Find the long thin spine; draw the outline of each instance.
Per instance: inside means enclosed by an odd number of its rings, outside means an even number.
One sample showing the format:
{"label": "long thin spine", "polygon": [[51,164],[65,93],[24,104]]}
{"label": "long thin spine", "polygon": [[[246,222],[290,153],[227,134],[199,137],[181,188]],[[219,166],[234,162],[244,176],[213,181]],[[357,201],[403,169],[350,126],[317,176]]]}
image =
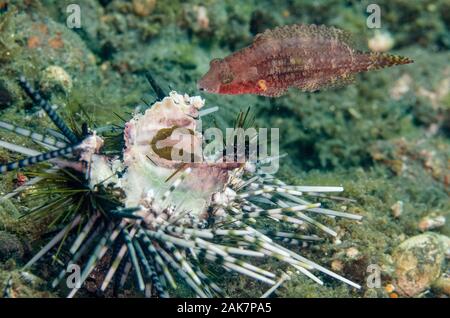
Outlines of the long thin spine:
{"label": "long thin spine", "polygon": [[166,298],[169,296],[168,295],[162,286],[160,282],[156,273],[156,270],[153,266],[147,259],[143,250],[138,240],[133,240],[133,243],[137,254],[144,269],[144,272],[147,277],[147,278],[151,280],[153,286],[158,294],[158,297],[162,298]]}
{"label": "long thin spine", "polygon": [[50,135],[56,139],[63,142],[70,142],[64,135],[56,130],[47,127],[45,129],[49,135]]}
{"label": "long thin spine", "polygon": [[317,208],[321,205],[318,202],[317,204],[301,205],[293,206],[285,208],[281,208],[252,212],[234,216],[237,219],[244,219],[250,217],[271,216],[284,221],[301,224],[293,218],[288,215],[292,214],[305,221],[317,227],[323,231],[333,236],[338,235],[335,231],[315,220],[309,217],[301,212],[300,211],[304,210],[308,210],[313,208]]}
{"label": "long thin spine", "polygon": [[256,251],[248,250],[227,246],[222,245],[214,243],[210,243],[199,238],[196,238],[195,241],[199,246],[208,248],[212,249],[213,246],[215,251],[217,248],[225,253],[224,255],[226,255],[230,253],[239,255],[257,257],[263,257],[264,255],[265,254]]}
{"label": "long thin spine", "polygon": [[323,281],[321,280],[306,269],[302,266],[301,266],[294,264],[290,264],[294,267],[299,271],[317,283],[317,284],[322,285],[323,285]]}
{"label": "long thin spine", "polygon": [[285,281],[290,279],[290,277],[288,274],[284,273],[283,273],[279,281],[263,294],[260,298],[267,298],[282,285]]}
{"label": "long thin spine", "polygon": [[[229,255],[226,251],[220,248],[217,244],[209,243],[198,238],[196,238],[194,242],[173,237],[160,232],[155,232],[147,230],[146,233],[159,240],[171,242],[182,247],[187,248],[197,248],[205,251],[208,255],[217,256],[222,258],[231,264],[236,265],[242,266],[246,271],[249,270],[271,277],[275,276],[273,274],[245,262],[239,261],[233,257]],[[257,274],[258,278],[261,275]],[[264,280],[264,278],[261,279]]]}
{"label": "long thin spine", "polygon": [[138,260],[134,246],[132,243],[132,239],[128,231],[125,230],[121,233],[124,233],[124,236],[125,240],[129,253],[132,265],[135,270],[136,276],[138,283],[139,289],[142,291],[146,290],[145,289],[145,285],[142,274],[140,268]]}
{"label": "long thin spine", "polygon": [[93,242],[97,239],[99,235],[101,230],[103,230],[104,226],[103,222],[96,228],[84,242],[78,250],[72,257],[67,264],[60,272],[53,281],[51,285],[53,289],[57,286],[67,273],[67,270],[71,264],[76,264],[79,259],[86,253]]}
{"label": "long thin spine", "polygon": [[223,296],[225,295],[222,289],[216,284],[206,275],[201,271],[200,267],[192,263],[191,264],[191,265],[197,275],[215,292],[221,297],[225,297]]}
{"label": "long thin spine", "polygon": [[[117,272],[116,278],[118,279],[118,284],[119,288],[123,288],[125,284],[133,266],[132,262],[130,260],[126,259],[126,261],[122,263]],[[139,287],[140,291],[143,292],[145,291],[145,284],[142,280],[143,286],[143,288]],[[126,256],[129,254],[127,251]]]}
{"label": "long thin spine", "polygon": [[[362,216],[356,214],[341,212],[329,209],[321,208],[311,208],[306,211],[310,212],[327,215],[331,217],[339,217],[357,220],[361,220]],[[284,197],[289,200],[299,204],[311,204],[311,203],[307,201],[296,196],[292,195],[288,193],[280,193],[280,196]],[[287,204],[278,199],[275,200],[276,204],[282,206]]]}
{"label": "long thin spine", "polygon": [[152,285],[158,293],[158,297],[164,298],[168,298],[170,297],[168,292],[164,289],[164,286],[166,286],[165,278],[164,274],[160,272],[157,268],[158,265],[156,264],[154,260],[152,260],[151,264],[150,262],[150,267],[152,271]]}
{"label": "long thin spine", "polygon": [[65,234],[76,226],[80,222],[82,215],[78,215],[66,226],[48,243],[22,268],[26,269],[30,267],[37,261],[53,247],[61,240],[64,238]]}
{"label": "long thin spine", "polygon": [[[362,216],[360,215],[349,213],[342,212],[324,208],[312,208],[307,210],[309,212],[317,213],[318,214],[322,214],[335,217],[339,217],[351,219],[356,220],[361,220]],[[310,202],[306,201],[294,196],[290,196],[289,194],[283,194],[281,195],[292,201],[298,203],[303,204],[307,204]]]}
{"label": "long thin spine", "polygon": [[261,253],[247,250],[239,249],[232,247],[224,246],[217,244],[208,242],[201,239],[197,237],[193,240],[188,240],[168,235],[159,231],[157,232],[146,230],[146,233],[150,235],[156,239],[173,243],[184,248],[200,248],[210,250],[217,254],[224,256],[228,256],[228,252],[233,253],[237,253],[241,255],[252,256],[263,256]]}
{"label": "long thin spine", "polygon": [[37,133],[33,132],[30,130],[20,127],[14,125],[3,121],[0,121],[0,128],[10,131],[22,136],[31,138],[32,139],[36,141],[41,142],[50,146],[53,146],[59,148],[63,148],[67,147],[67,143],[59,141],[51,137]]}
{"label": "long thin spine", "polygon": [[289,193],[295,195],[301,196],[303,193],[299,191],[295,190],[287,189],[279,187],[265,186],[263,188],[246,192],[240,193],[236,195],[236,199],[243,199],[248,197],[262,195],[260,194],[267,193],[275,193],[273,192],[280,193]]}
{"label": "long thin spine", "polygon": [[214,235],[211,231],[207,230],[200,230],[192,229],[176,226],[169,224],[165,225],[163,225],[159,227],[160,230],[178,234],[184,234],[190,236],[200,237],[208,239],[213,239]]}
{"label": "long thin spine", "polygon": [[69,128],[65,123],[61,117],[53,110],[52,105],[46,100],[36,91],[32,87],[25,78],[24,76],[21,76],[19,80],[19,84],[31,99],[43,109],[58,128],[62,132],[64,136],[68,138],[72,144],[76,144],[80,141],[75,135]]}
{"label": "long thin spine", "polygon": [[[112,225],[110,228],[101,238],[91,256],[87,261],[85,266],[81,274],[80,284],[83,284],[84,282],[95,267],[96,262],[103,257],[108,250],[110,245],[115,241],[120,232],[121,231],[115,231]],[[73,288],[67,297],[72,298],[77,292],[80,288]],[[122,222],[118,227],[120,228],[124,226],[126,222]]]}
{"label": "long thin spine", "polygon": [[343,192],[345,188],[338,186],[339,187],[333,186],[284,186],[283,188],[287,189],[291,189],[307,193],[314,192]]}
{"label": "long thin spine", "polygon": [[149,71],[145,75],[150,85],[156,93],[158,100],[161,100],[168,96],[167,92],[165,92],[165,90],[161,88],[161,86],[157,84],[156,80],[154,78]]}
{"label": "long thin spine", "polygon": [[335,237],[337,236],[337,232],[336,232],[328,227],[313,219],[307,216],[301,212],[299,211],[297,211],[293,213],[295,214],[295,215],[305,221],[315,226],[325,232]]}
{"label": "long thin spine", "polygon": [[200,286],[202,283],[200,279],[195,273],[191,267],[188,263],[185,257],[181,255],[179,251],[175,246],[175,245],[169,242],[164,242],[165,247],[171,252],[175,259],[179,262],[181,266],[196,284]]}
{"label": "long thin spine", "polygon": [[261,230],[259,229],[258,231],[271,237],[275,237],[286,238],[303,240],[310,241],[319,241],[323,240],[322,238],[314,236],[304,235],[300,235],[296,233],[287,232],[275,231],[265,230]]}
{"label": "long thin spine", "polygon": [[144,232],[144,231],[140,230],[138,233],[138,238],[143,240],[143,241],[146,245],[148,251],[155,261],[162,269],[164,275],[167,279],[169,283],[174,289],[176,288],[176,284],[174,279],[166,265],[164,261],[163,261],[153,245],[152,241],[148,238]]}
{"label": "long thin spine", "polygon": [[280,255],[280,249],[275,244],[271,245],[267,243],[263,243],[255,238],[247,237],[249,241],[267,249],[269,249],[269,253],[266,255],[271,256],[288,263],[296,268],[304,274],[319,284],[323,284],[323,282],[314,275],[307,270],[314,268],[304,262],[300,262],[292,259],[290,255],[286,255],[282,249]]}
{"label": "long thin spine", "polygon": [[[123,243],[122,245],[108,272],[102,284],[100,289],[103,291],[106,290],[106,289],[114,275],[126,253],[128,249],[128,245],[132,244],[127,242],[126,240],[124,245]],[[129,233],[128,235],[132,238],[133,238],[137,231],[136,227],[140,224],[136,224]],[[125,229],[122,229],[122,233],[124,233]]]}
{"label": "long thin spine", "polygon": [[[149,258],[153,261],[153,264],[156,271],[157,276],[163,288],[167,288],[169,283],[168,282],[167,278],[160,264],[158,262],[157,263],[153,257]],[[159,255],[158,253],[158,257],[160,257]]]}
{"label": "long thin spine", "polygon": [[245,230],[226,229],[216,229],[212,231],[214,235],[225,236],[241,236],[249,234],[249,231]]}
{"label": "long thin spine", "polygon": [[[26,183],[0,198],[0,203],[13,197],[26,190],[43,180],[45,178],[39,177],[34,177],[26,182]],[[58,168],[53,168],[46,170],[45,173],[52,173],[58,170]]]}
{"label": "long thin spine", "polygon": [[42,162],[46,161],[62,156],[72,153],[76,150],[76,146],[68,146],[68,147],[61,149],[45,153],[35,156],[27,158],[14,162],[3,165],[0,166],[0,173],[5,173],[14,170],[18,168],[22,168]]}
{"label": "long thin spine", "polygon": [[304,205],[300,205],[283,208],[279,208],[264,210],[262,209],[259,211],[244,213],[237,215],[232,216],[236,219],[245,219],[259,217],[264,216],[268,216],[280,214],[290,213],[297,212],[303,210],[320,206],[319,202],[318,204]]}
{"label": "long thin spine", "polygon": [[260,177],[257,175],[245,181],[236,188],[236,191],[238,191],[257,181]]}
{"label": "long thin spine", "polygon": [[116,217],[128,219],[135,219],[140,220],[143,218],[133,212],[126,212],[119,210],[111,210],[113,211],[109,211],[108,214],[114,217]]}
{"label": "long thin spine", "polygon": [[195,242],[182,239],[175,237],[170,236],[160,231],[155,232],[150,230],[145,230],[145,234],[150,236],[155,239],[165,241],[169,241],[179,246],[186,248],[194,247],[196,246]]}
{"label": "long thin spine", "polygon": [[198,115],[199,117],[203,117],[210,114],[215,112],[219,110],[219,107],[217,106],[213,106],[215,107],[211,107],[207,109],[203,109],[199,111]]}
{"label": "long thin spine", "polygon": [[180,175],[172,184],[169,188],[163,195],[161,199],[161,202],[164,203],[167,199],[173,192],[192,171],[192,168],[189,167],[185,169]]}
{"label": "long thin spine", "polygon": [[[223,257],[223,258],[226,262],[234,264],[258,274],[259,275],[270,278],[274,278],[275,276],[276,275],[272,273],[262,269],[249,263],[236,259],[236,258],[229,255],[225,256],[221,256],[216,254],[213,256]],[[208,255],[212,255],[211,251],[207,251]]]}
{"label": "long thin spine", "polygon": [[207,298],[207,296],[191,278],[185,273],[181,267],[166,251],[161,248],[156,249],[160,255],[169,263],[186,282],[196,293],[199,297],[206,298]]}
{"label": "long thin spine", "polygon": [[16,144],[11,143],[1,140],[0,141],[0,147],[4,148],[10,151],[15,152],[28,156],[36,156],[38,155],[42,153],[40,152],[30,148],[21,146]]}
{"label": "long thin spine", "polygon": [[318,264],[313,262],[302,256],[294,252],[287,249],[282,246],[275,243],[274,245],[290,254],[293,258],[310,265],[311,266],[316,269],[328,275],[344,282],[360,290],[361,286],[329,270]]}
{"label": "long thin spine", "polygon": [[83,242],[86,237],[89,233],[92,228],[99,217],[100,216],[99,212],[95,212],[88,220],[73,244],[69,250],[71,254],[75,254],[78,249]]}
{"label": "long thin spine", "polygon": [[253,278],[271,285],[275,284],[275,281],[272,280],[255,272],[245,268],[237,264],[227,261],[223,260],[223,257],[221,257],[217,255],[206,254],[205,257],[207,259],[223,266],[231,270],[242,274]]}
{"label": "long thin spine", "polygon": [[11,274],[6,282],[5,286],[3,290],[3,294],[2,297],[5,298],[11,298],[12,296],[12,287],[13,281],[12,276]]}
{"label": "long thin spine", "polygon": [[[356,202],[355,200],[343,197],[333,196],[328,196],[322,193],[316,192],[307,192],[306,194],[309,196],[314,196],[326,198],[335,200],[352,202]],[[286,186],[286,184],[282,181],[278,179],[274,178],[273,177],[272,181],[281,186]],[[341,187],[337,187],[340,188],[342,189],[343,192],[343,188]],[[330,192],[330,191],[324,191],[326,192]],[[331,192],[335,192],[336,191],[332,191]],[[337,191],[340,192],[342,191]]]}
{"label": "long thin spine", "polygon": [[[220,258],[227,262],[237,265],[253,272],[272,278],[276,276],[272,273],[255,266],[243,261],[239,260],[232,256],[228,254],[225,250],[221,250],[216,244],[206,244],[205,242],[197,248],[209,255]],[[197,243],[201,243],[198,240]]]}

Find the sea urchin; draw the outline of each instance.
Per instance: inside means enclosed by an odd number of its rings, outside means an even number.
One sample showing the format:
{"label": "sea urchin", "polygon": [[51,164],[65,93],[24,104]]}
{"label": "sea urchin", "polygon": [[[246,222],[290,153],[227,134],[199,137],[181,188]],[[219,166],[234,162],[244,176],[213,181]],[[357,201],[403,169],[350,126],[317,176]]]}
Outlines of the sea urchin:
{"label": "sea urchin", "polygon": [[[210,264],[216,264],[228,271],[248,276],[272,286],[277,286],[285,277],[283,273],[275,273],[264,269],[264,260],[271,258],[287,263],[299,274],[303,274],[320,284],[321,280],[313,272],[321,272],[359,289],[357,284],[317,264],[286,247],[304,241],[321,241],[320,236],[310,234],[309,229],[316,228],[328,235],[336,236],[336,232],[318,221],[312,216],[337,217],[359,220],[361,216],[327,209],[309,200],[334,192],[343,192],[343,187],[301,186],[288,186],[263,167],[280,156],[254,160],[249,159],[249,146],[230,154],[211,146],[209,152],[197,152],[198,146],[205,148],[206,140],[198,129],[197,119],[211,112],[201,109],[204,105],[203,99],[173,92],[127,122],[119,135],[123,141],[115,157],[104,151],[109,139],[101,135],[102,129],[90,130],[85,124],[79,129],[70,128],[56,113],[48,102],[39,95],[25,79],[21,77],[20,84],[33,101],[44,109],[61,133],[46,136],[0,121],[0,127],[30,138],[49,149],[47,154],[2,141],[1,146],[28,155],[26,159],[0,166],[1,173],[43,162],[53,165],[31,173],[34,177],[2,199],[9,198],[26,189],[33,188],[27,195],[37,202],[45,198],[45,204],[34,208],[26,217],[46,218],[51,229],[58,228],[56,234],[23,268],[28,269],[49,253],[62,267],[51,285],[57,287],[72,267],[79,264],[81,270],[79,278],[68,295],[73,297],[98,265],[108,263],[98,285],[103,292],[115,278],[115,283],[123,285],[130,273],[134,272],[137,288],[148,297],[155,291],[158,297],[168,297],[170,287],[176,289],[178,283],[186,284],[200,297],[224,296],[224,292],[207,272]],[[235,129],[242,128],[246,115],[241,114]]]}

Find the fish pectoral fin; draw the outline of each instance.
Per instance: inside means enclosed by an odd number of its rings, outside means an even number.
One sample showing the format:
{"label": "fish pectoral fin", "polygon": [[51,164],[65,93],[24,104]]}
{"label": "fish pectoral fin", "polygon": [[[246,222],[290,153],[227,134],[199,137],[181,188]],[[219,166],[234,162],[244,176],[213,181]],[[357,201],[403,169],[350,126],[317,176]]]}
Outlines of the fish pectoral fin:
{"label": "fish pectoral fin", "polygon": [[266,90],[258,92],[258,95],[269,97],[278,97],[286,94],[287,90],[288,89],[280,89],[278,88],[276,89],[268,87]]}
{"label": "fish pectoral fin", "polygon": [[339,88],[351,84],[355,82],[355,74],[342,74],[340,75],[327,77],[325,78],[312,78],[305,80],[305,79],[298,83],[295,83],[294,86],[306,92],[312,92],[320,90],[334,88]]}

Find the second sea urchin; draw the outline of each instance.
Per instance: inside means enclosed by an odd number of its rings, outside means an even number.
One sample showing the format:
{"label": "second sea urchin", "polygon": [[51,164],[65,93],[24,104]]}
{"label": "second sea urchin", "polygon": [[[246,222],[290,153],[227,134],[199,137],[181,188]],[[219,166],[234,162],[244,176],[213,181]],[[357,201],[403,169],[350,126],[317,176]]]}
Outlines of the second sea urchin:
{"label": "second sea urchin", "polygon": [[[342,281],[356,288],[360,286],[304,257],[286,246],[306,241],[321,241],[321,237],[310,232],[315,228],[327,235],[336,236],[336,232],[317,220],[314,216],[349,218],[358,221],[362,216],[327,209],[312,200],[332,192],[342,192],[343,187],[301,186],[287,185],[263,168],[278,156],[252,160],[248,144],[242,149],[229,154],[217,147],[210,147],[208,152],[196,152],[196,145],[204,146],[208,144],[200,131],[196,120],[210,112],[201,109],[205,104],[203,99],[173,92],[127,122],[119,136],[124,141],[117,146],[106,136],[101,136],[102,128],[91,130],[85,124],[71,128],[57,115],[51,105],[21,77],[20,84],[33,101],[44,109],[62,134],[49,137],[0,121],[0,127],[31,138],[51,151],[46,154],[3,141],[1,146],[32,157],[0,166],[1,173],[43,162],[50,163],[50,167],[43,166],[38,172],[29,172],[35,176],[5,198],[9,198],[26,189],[33,188],[27,195],[36,202],[45,201],[43,205],[33,208],[26,217],[44,219],[52,230],[59,229],[53,237],[23,268],[27,269],[43,260],[48,253],[61,266],[51,284],[54,288],[60,285],[72,265],[79,265],[81,270],[79,279],[68,294],[70,298],[77,293],[96,268],[106,266],[97,287],[104,292],[112,282],[122,287],[130,275],[135,277],[137,288],[147,296],[155,292],[158,297],[168,297],[170,289],[176,289],[177,284],[187,284],[198,297],[224,296],[224,293],[212,276],[208,275],[210,265],[215,264],[229,271],[248,276],[272,286],[278,286],[284,274],[264,270],[264,260],[271,258],[287,263],[299,274],[303,274],[320,284],[321,280],[315,273],[320,272]],[[241,114],[235,129],[242,128],[246,116]],[[108,146],[116,151],[117,156],[105,151]],[[174,158],[174,152],[189,160]]]}

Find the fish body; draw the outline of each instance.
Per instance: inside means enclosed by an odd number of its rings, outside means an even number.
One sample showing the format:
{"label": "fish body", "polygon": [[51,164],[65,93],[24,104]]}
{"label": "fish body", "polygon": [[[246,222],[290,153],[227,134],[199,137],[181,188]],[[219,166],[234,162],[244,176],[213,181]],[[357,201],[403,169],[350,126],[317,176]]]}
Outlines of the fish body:
{"label": "fish body", "polygon": [[356,73],[397,65],[412,63],[409,58],[393,55],[358,51],[354,47],[349,35],[342,30],[332,27],[312,25],[291,25],[276,28],[257,35],[251,45],[236,52],[222,59],[215,59],[210,62],[210,70],[198,81],[198,88],[208,92],[222,94],[254,94],[273,97],[281,96],[291,87],[296,87],[304,91],[310,92],[325,88],[342,86],[353,82]]}

